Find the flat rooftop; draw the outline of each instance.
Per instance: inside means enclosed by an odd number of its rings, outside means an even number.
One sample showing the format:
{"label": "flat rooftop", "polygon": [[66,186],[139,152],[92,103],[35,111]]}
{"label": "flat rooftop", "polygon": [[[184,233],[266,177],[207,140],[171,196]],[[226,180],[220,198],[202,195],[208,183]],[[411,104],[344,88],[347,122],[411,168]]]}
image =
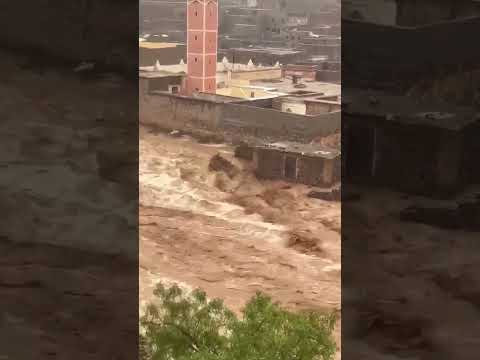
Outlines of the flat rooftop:
{"label": "flat rooftop", "polygon": [[327,159],[334,159],[340,156],[341,152],[338,150],[330,148],[317,144],[306,144],[294,142],[278,142],[274,143],[269,143],[257,145],[252,146],[255,148],[262,149],[267,149],[297,154],[305,156],[314,157],[319,157]]}
{"label": "flat rooftop", "polygon": [[164,42],[156,42],[140,41],[139,43],[139,47],[150,49],[157,49],[174,48],[178,46],[185,45],[180,43]]}
{"label": "flat rooftop", "polygon": [[259,48],[255,48],[251,47],[253,48],[232,48],[229,50],[233,51],[259,53],[265,53],[275,55],[281,55],[296,54],[301,53],[304,51],[295,50],[295,49],[273,48],[265,47]]}
{"label": "flat rooftop", "polygon": [[480,114],[472,108],[462,107],[442,103],[438,104],[419,102],[412,98],[406,96],[388,95],[381,92],[374,91],[352,90],[347,90],[342,97],[342,110],[345,114],[361,116],[370,116],[382,119],[386,121],[408,124],[428,126],[453,130],[460,130],[470,124],[480,120]]}
{"label": "flat rooftop", "polygon": [[272,89],[271,91],[275,91],[288,94],[293,94],[301,92],[304,93],[306,92],[319,94],[322,93],[326,96],[341,95],[341,85],[332,83],[328,83],[315,81],[311,82],[302,82],[306,87],[296,88],[291,79],[280,79],[278,80],[263,80],[251,81],[251,86],[260,86],[260,87]]}
{"label": "flat rooftop", "polygon": [[160,78],[175,77],[179,77],[186,76],[186,74],[184,73],[175,73],[167,71],[141,71],[139,72],[139,76],[140,78],[151,79]]}

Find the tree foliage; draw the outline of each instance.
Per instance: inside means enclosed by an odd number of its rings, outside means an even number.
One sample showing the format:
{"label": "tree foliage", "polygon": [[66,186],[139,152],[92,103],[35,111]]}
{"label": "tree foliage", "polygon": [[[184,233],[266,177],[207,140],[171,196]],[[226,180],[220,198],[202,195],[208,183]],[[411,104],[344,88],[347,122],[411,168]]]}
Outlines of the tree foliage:
{"label": "tree foliage", "polygon": [[336,319],[334,315],[326,315],[312,311],[294,312],[283,309],[268,296],[258,293],[247,303],[241,318],[237,318],[219,299],[209,300],[204,291],[196,290],[187,295],[176,285],[169,287],[159,284],[154,293],[158,301],[158,305],[150,304],[141,320],[140,360],[329,360],[333,358],[336,348],[332,335]]}

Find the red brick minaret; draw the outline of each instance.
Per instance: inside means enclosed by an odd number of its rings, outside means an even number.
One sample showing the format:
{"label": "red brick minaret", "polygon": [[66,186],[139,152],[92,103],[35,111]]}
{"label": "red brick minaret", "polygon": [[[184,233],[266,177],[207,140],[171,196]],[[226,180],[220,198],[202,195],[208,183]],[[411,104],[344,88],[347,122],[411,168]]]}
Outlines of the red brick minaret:
{"label": "red brick minaret", "polygon": [[212,93],[216,92],[217,52],[218,22],[218,0],[187,0],[187,66],[188,70],[187,79],[187,94],[190,95],[195,91]]}

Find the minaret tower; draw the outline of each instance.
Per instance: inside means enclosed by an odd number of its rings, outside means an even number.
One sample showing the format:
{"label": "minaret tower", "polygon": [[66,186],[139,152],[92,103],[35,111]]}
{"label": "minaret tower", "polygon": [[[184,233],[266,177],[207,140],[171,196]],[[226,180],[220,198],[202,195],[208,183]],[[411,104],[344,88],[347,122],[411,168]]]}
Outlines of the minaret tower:
{"label": "minaret tower", "polygon": [[187,91],[187,95],[191,95],[195,91],[201,92],[216,93],[217,54],[218,30],[218,0],[187,0]]}

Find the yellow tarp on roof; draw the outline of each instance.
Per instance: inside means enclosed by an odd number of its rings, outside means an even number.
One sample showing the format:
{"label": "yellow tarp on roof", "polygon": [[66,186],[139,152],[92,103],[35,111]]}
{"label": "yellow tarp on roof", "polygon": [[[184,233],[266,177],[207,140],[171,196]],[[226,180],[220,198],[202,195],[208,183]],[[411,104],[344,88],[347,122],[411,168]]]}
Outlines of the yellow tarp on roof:
{"label": "yellow tarp on roof", "polygon": [[172,48],[176,47],[181,44],[177,43],[173,43],[158,42],[139,42],[139,46],[143,48],[153,49],[157,49]]}

